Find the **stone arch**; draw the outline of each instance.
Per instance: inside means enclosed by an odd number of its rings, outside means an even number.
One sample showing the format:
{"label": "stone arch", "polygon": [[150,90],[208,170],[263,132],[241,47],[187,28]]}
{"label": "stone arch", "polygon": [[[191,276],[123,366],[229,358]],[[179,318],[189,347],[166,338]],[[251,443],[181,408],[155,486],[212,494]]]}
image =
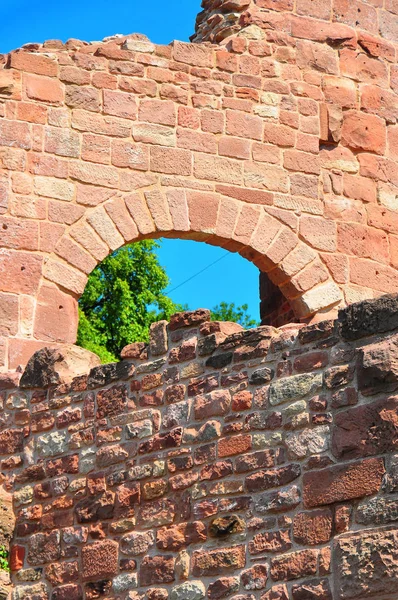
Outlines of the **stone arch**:
{"label": "stone arch", "polygon": [[[324,316],[331,308],[395,291],[398,287],[398,226],[397,115],[396,16],[391,9],[354,3],[352,13],[328,0],[320,5],[306,2],[272,2],[272,9],[253,0],[205,1],[193,44],[174,42],[168,46],[157,46],[141,35],[128,35],[91,43],[74,40],[30,45],[0,58],[0,315],[0,369],[24,364],[42,343],[72,341],[76,327],[76,297],[81,293],[89,267],[111,248],[98,233],[91,233],[99,248],[86,248],[92,238],[82,241],[79,231],[94,232],[90,219],[116,220],[118,245],[141,236],[177,235],[224,245],[256,263],[291,302],[299,320]],[[216,223],[206,223],[212,213],[205,205],[199,227],[181,231],[171,208],[182,194],[191,214],[199,213],[203,202],[218,208]],[[128,202],[151,211],[151,230],[133,232]],[[240,216],[229,233],[207,230],[221,225],[227,205]],[[262,213],[266,234],[280,225],[269,245],[258,242],[261,228],[249,230]],[[122,206],[128,221],[122,224],[116,212]],[[131,227],[126,236],[120,230]]]}
{"label": "stone arch", "polygon": [[[34,337],[47,336],[50,342],[74,342],[77,325],[76,319],[70,321],[71,311],[76,314],[74,304],[83,291],[89,274],[109,253],[126,244],[148,238],[167,237],[195,240],[222,247],[240,254],[264,272],[290,302],[298,319],[308,319],[317,311],[337,305],[341,300],[341,293],[318,253],[302,240],[294,226],[294,218],[285,223],[280,214],[271,207],[245,202],[245,192],[235,188],[236,199],[221,194],[222,186],[219,193],[166,187],[152,187],[130,193],[115,193],[113,197],[86,211],[83,217],[67,229],[44,265],[42,282],[35,314]],[[62,303],[58,312],[56,306],[61,294],[66,295],[71,302],[68,312]],[[55,326],[51,329],[49,319],[50,310],[53,314],[51,321]]]}

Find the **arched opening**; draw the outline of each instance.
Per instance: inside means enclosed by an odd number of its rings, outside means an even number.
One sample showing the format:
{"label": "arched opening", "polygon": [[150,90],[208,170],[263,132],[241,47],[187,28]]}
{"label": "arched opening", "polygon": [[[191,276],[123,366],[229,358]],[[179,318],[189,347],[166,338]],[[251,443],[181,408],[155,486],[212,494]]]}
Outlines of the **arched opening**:
{"label": "arched opening", "polygon": [[103,362],[111,362],[119,359],[122,349],[132,343],[149,341],[150,325],[163,319],[168,320],[175,312],[210,308],[212,321],[231,321],[237,323],[245,329],[256,327],[261,324],[280,325],[296,319],[289,303],[271,280],[252,263],[238,253],[213,245],[190,240],[167,238],[143,240],[123,246],[108,255],[89,275],[85,289],[79,300],[79,321],[77,344],[99,355]]}

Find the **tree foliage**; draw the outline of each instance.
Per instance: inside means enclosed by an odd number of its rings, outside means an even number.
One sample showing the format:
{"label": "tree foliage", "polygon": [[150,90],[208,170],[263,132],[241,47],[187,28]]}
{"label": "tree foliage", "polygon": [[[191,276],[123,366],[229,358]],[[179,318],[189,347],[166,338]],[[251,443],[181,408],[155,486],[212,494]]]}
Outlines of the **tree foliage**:
{"label": "tree foliage", "polygon": [[211,310],[211,317],[212,321],[232,321],[240,324],[246,329],[258,326],[258,323],[248,313],[248,305],[244,304],[240,306],[235,307],[235,303],[222,302]]}
{"label": "tree foliage", "polygon": [[[127,245],[111,254],[98,265],[90,275],[84,292],[79,301],[79,323],[77,344],[97,354],[103,362],[112,362],[117,360],[123,347],[134,342],[148,341],[150,324],[163,319],[168,320],[173,313],[189,308],[174,303],[165,293],[169,280],[166,271],[159,263],[156,251],[160,246],[159,242],[150,240]],[[246,304],[235,307],[234,303],[222,302],[212,310],[212,320],[235,321],[248,328],[258,325],[247,313],[248,308]]]}
{"label": "tree foliage", "polygon": [[164,292],[170,282],[165,271],[159,263],[155,250],[161,245],[152,239],[127,245],[111,254],[95,268],[90,275],[84,292],[79,301],[79,326],[77,344],[98,354],[104,362],[114,361],[124,346],[137,341],[148,341],[150,324],[161,319],[169,319],[171,315],[181,309]]}

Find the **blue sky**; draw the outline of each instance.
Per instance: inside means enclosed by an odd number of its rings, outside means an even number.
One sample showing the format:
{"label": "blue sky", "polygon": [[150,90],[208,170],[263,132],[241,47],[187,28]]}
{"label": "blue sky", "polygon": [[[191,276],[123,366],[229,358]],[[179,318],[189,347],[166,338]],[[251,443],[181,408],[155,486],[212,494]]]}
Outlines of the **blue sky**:
{"label": "blue sky", "polygon": [[[1,0],[0,39],[0,53],[6,53],[29,42],[42,42],[48,39],[60,39],[64,41],[72,37],[87,41],[96,41],[117,33],[143,33],[156,43],[167,44],[174,39],[187,41],[194,30],[195,17],[200,10],[200,0],[153,0],[146,2],[134,0],[12,0]],[[237,254],[229,254],[201,274],[172,292],[171,296],[175,302],[186,304],[193,309],[201,307],[211,308],[222,301],[233,302],[239,305],[247,302],[251,316],[259,320],[258,269]],[[171,281],[170,290],[180,284],[227,253],[224,249],[192,241],[164,240],[159,255],[161,263],[166,269]]]}

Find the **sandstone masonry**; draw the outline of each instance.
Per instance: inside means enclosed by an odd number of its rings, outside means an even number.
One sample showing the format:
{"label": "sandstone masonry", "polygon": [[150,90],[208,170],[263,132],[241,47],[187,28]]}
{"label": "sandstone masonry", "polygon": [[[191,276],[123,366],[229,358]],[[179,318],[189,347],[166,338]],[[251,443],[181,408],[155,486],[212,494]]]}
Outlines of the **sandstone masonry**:
{"label": "sandstone masonry", "polygon": [[70,348],[37,351],[22,374],[0,376],[1,421],[0,450],[4,487],[12,493],[16,520],[10,557],[15,600],[39,600],[116,598],[132,600],[194,600],[226,598],[233,600],[289,600],[396,599],[398,582],[398,396],[398,326],[396,322],[398,298],[393,296],[344,309],[338,320],[309,325],[294,324],[277,329],[266,326],[247,331],[232,323],[209,323],[209,311],[179,314],[152,327],[149,347],[136,343],[124,349],[121,363],[98,366],[76,377],[66,366],[74,361]]}

